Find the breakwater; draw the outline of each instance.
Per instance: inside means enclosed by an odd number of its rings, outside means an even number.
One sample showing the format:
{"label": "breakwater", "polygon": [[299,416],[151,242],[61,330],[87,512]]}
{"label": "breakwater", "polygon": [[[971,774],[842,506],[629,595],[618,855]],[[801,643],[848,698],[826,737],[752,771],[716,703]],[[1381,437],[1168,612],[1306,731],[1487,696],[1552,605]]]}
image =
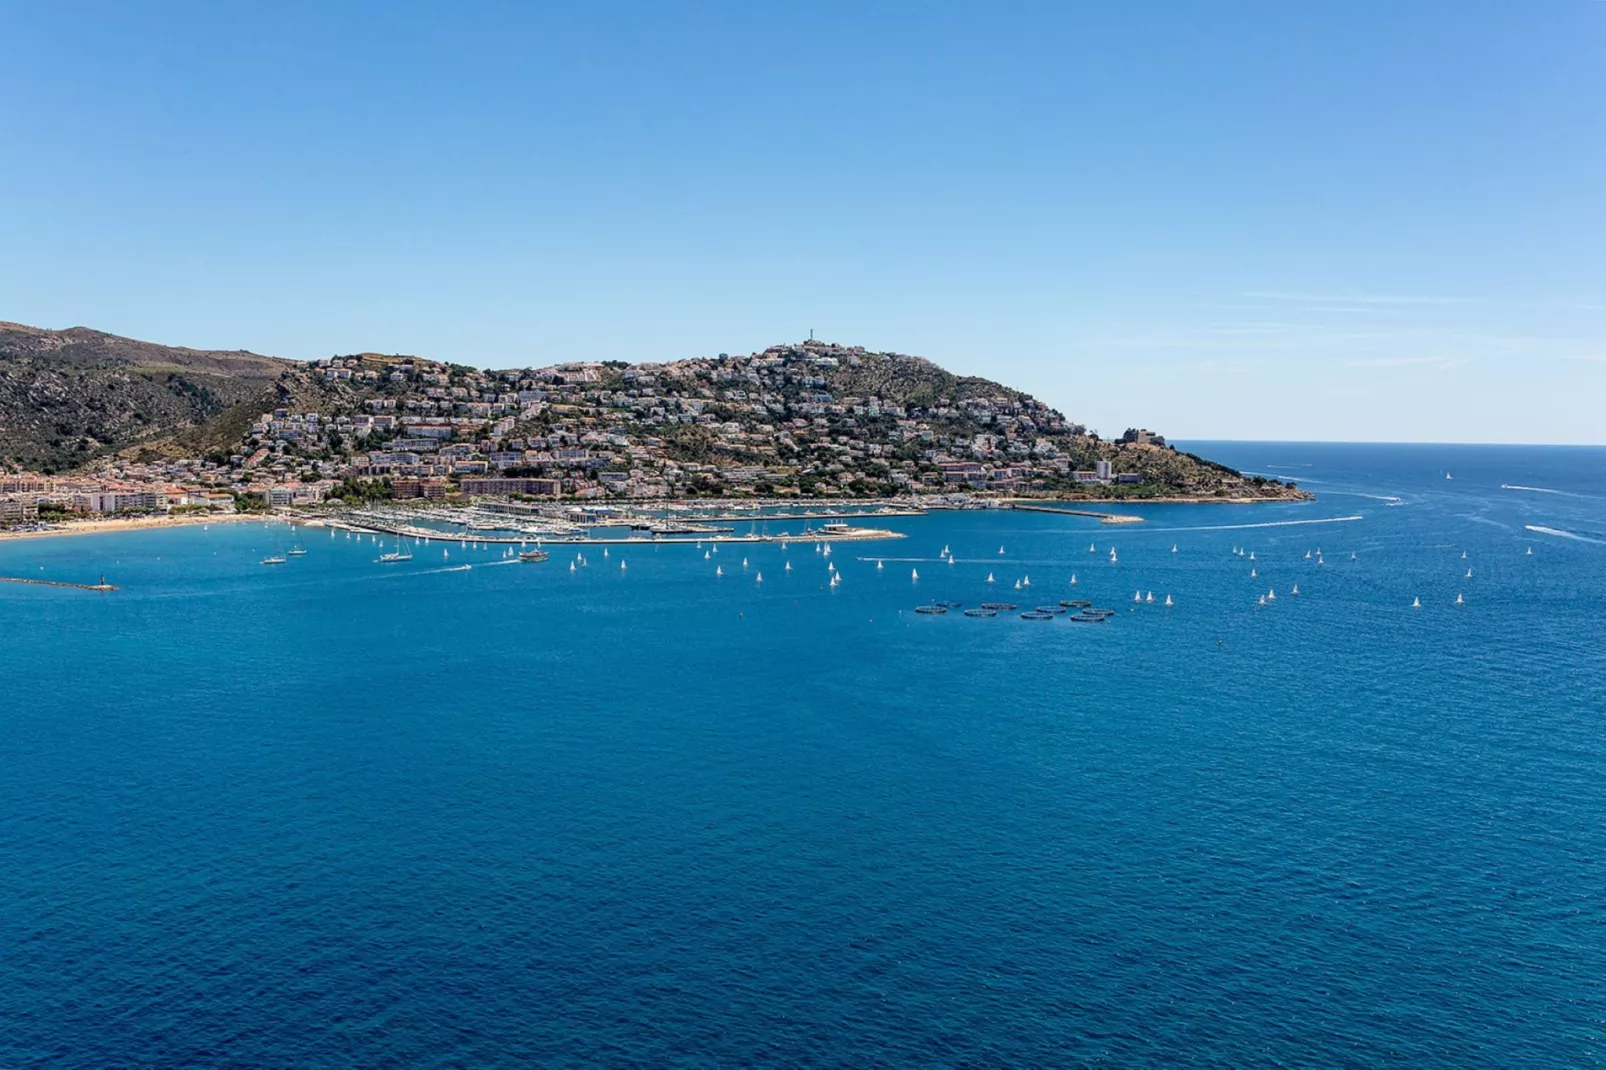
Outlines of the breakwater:
{"label": "breakwater", "polygon": [[0,577],[0,582],[8,583],[68,588],[92,591],[116,591],[118,587],[106,583],[102,576],[100,582],[94,585],[69,582],[17,577]]}

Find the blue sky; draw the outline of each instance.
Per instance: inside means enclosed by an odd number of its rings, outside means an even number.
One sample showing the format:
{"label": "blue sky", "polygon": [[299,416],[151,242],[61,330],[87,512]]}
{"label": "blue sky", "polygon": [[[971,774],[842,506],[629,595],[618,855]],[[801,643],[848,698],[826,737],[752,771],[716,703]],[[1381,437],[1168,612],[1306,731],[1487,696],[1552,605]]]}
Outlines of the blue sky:
{"label": "blue sky", "polygon": [[808,335],[907,352],[1020,386],[1106,433],[1141,424],[1178,437],[1606,443],[1606,2],[1570,0],[1369,3],[703,4],[28,4],[0,1],[0,318],[54,327],[84,325],[158,341],[307,358],[372,348],[499,367],[573,359],[659,359],[751,349]]}

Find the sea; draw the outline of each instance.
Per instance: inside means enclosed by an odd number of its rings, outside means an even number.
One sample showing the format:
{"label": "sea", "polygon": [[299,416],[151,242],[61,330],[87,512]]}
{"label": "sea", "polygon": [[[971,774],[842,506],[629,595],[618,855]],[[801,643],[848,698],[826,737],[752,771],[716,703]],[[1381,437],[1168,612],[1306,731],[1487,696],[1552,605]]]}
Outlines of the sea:
{"label": "sea", "polygon": [[[1247,471],[1296,480],[1315,501],[1256,505],[1130,505],[1145,524],[996,509],[885,520],[902,540],[818,544],[557,546],[541,565],[436,540],[397,565],[375,562],[386,543],[256,522],[0,543],[0,575],[118,585],[114,593],[0,583],[0,1067],[1589,1067],[1606,1059],[1606,449],[1189,442],[1188,448]],[[1080,597],[1117,611],[1106,624],[1021,619],[1018,612]],[[991,619],[913,612],[935,601],[1018,603]],[[308,553],[267,568],[259,560],[299,542]]]}

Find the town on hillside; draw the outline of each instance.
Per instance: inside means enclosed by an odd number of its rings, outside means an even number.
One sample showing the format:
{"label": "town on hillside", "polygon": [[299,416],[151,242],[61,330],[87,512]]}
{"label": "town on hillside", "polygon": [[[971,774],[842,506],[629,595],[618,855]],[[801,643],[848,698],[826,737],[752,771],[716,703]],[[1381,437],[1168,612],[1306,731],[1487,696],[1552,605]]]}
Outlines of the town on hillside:
{"label": "town on hillside", "polygon": [[251,419],[239,437],[187,452],[180,437],[123,449],[66,474],[0,471],[0,523],[31,524],[74,515],[185,511],[252,511],[323,503],[489,496],[517,499],[646,501],[691,498],[873,499],[965,492],[975,495],[1110,499],[1171,497],[1246,498],[1294,496],[1293,486],[1238,473],[1167,446],[1164,437],[1139,428],[1106,442],[1036,399],[983,379],[954,376],[923,359],[810,340],[743,356],[722,355],[663,363],[577,362],[532,369],[487,371],[416,358],[362,353],[287,367],[276,390],[281,404]]}

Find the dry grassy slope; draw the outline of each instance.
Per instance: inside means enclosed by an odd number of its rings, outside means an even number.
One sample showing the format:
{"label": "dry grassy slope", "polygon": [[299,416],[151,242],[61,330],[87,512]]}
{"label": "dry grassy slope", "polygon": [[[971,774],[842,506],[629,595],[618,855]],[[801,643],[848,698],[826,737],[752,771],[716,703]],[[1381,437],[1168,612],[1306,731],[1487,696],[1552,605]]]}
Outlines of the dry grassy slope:
{"label": "dry grassy slope", "polygon": [[0,321],[0,460],[50,471],[65,470],[85,463],[98,455],[136,443],[157,440],[200,425],[240,405],[254,404],[291,363],[243,351],[207,351],[164,346],[81,328],[53,331]]}

